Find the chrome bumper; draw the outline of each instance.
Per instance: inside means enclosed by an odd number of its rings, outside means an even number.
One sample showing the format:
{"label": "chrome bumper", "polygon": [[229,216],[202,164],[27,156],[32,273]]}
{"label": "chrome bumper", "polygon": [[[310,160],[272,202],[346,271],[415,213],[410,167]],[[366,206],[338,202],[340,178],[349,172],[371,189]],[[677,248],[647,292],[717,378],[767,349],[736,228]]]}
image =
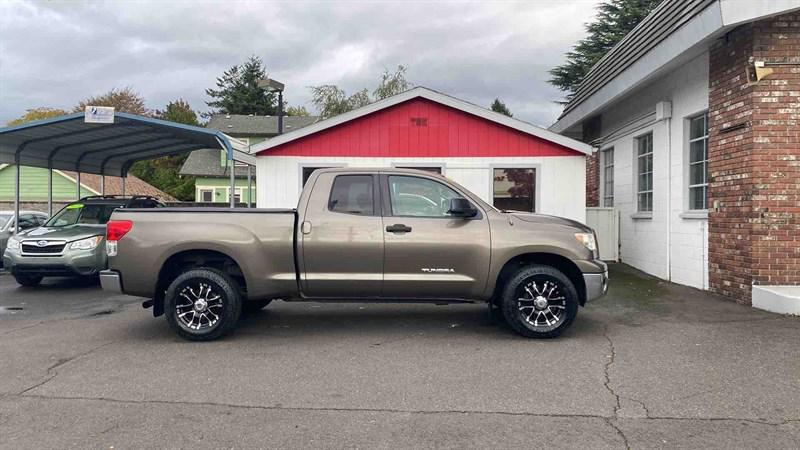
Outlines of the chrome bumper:
{"label": "chrome bumper", "polygon": [[111,270],[104,270],[100,272],[100,283],[103,290],[109,292],[122,294],[121,278],[118,272]]}
{"label": "chrome bumper", "polygon": [[596,300],[602,297],[607,293],[608,287],[608,271],[605,263],[599,262],[605,270],[601,273],[584,273],[583,275],[586,288],[586,301],[589,302]]}

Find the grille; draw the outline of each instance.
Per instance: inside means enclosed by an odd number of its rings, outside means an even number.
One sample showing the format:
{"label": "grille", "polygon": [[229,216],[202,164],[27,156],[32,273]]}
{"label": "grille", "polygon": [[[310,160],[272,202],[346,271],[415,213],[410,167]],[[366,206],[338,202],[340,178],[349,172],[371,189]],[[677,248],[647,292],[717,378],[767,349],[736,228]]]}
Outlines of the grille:
{"label": "grille", "polygon": [[60,244],[49,245],[44,247],[35,246],[37,245],[22,244],[22,249],[23,253],[34,254],[58,254],[62,252],[66,245],[64,242]]}

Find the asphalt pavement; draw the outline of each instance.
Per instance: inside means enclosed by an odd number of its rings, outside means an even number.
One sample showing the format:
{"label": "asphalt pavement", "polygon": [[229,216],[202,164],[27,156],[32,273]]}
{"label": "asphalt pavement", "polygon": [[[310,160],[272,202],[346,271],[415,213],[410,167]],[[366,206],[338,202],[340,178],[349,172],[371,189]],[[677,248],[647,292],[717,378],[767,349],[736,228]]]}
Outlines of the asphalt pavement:
{"label": "asphalt pavement", "polygon": [[542,341],[521,339],[479,305],[414,305],[273,303],[265,311],[246,317],[234,335],[212,343],[189,343],[174,336],[163,319],[140,307],[141,299],[104,294],[94,283],[62,279],[48,280],[39,288],[19,288],[9,275],[0,275],[0,448],[296,448],[300,447],[349,448],[798,448],[800,437],[800,318],[765,313],[700,291],[659,281],[623,265],[614,265],[610,295],[580,310],[574,326],[559,339]]}

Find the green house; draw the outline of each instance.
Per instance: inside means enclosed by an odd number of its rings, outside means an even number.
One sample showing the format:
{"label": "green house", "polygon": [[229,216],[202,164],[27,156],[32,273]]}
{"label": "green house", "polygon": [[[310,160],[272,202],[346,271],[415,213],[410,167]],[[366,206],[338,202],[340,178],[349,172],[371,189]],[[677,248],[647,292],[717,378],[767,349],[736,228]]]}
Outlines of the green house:
{"label": "green house", "polygon": [[[205,203],[227,203],[229,199],[230,184],[229,173],[230,168],[224,152],[217,149],[205,149],[192,152],[181,168],[180,174],[196,176],[195,187],[195,201]],[[255,144],[278,135],[278,125],[277,116],[233,115],[220,114],[213,116],[206,127],[218,130],[249,145]],[[255,170],[251,171],[252,181],[252,199],[248,198],[246,165],[234,164],[235,186],[234,195],[237,202],[255,202],[257,180]],[[317,122],[318,117],[285,116],[283,120],[284,124],[284,132],[289,132]]]}

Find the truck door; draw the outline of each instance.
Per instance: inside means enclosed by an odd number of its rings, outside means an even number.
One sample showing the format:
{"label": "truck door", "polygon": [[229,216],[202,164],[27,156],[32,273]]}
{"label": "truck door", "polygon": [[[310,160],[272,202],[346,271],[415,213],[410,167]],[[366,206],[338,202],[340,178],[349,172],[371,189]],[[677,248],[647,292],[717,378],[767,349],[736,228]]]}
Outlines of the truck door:
{"label": "truck door", "polygon": [[311,188],[304,214],[301,218],[300,229],[302,257],[300,263],[303,283],[302,290],[306,297],[379,297],[382,285],[384,244],[382,218],[380,214],[378,175],[366,173],[347,173],[331,172],[319,174]]}
{"label": "truck door", "polygon": [[392,298],[443,298],[466,299],[478,298],[484,289],[488,272],[490,253],[490,240],[488,220],[480,210],[478,216],[469,219],[452,217],[448,214],[451,198],[465,197],[446,184],[432,177],[405,175],[381,175],[384,204],[384,239],[385,243],[383,297]]}

